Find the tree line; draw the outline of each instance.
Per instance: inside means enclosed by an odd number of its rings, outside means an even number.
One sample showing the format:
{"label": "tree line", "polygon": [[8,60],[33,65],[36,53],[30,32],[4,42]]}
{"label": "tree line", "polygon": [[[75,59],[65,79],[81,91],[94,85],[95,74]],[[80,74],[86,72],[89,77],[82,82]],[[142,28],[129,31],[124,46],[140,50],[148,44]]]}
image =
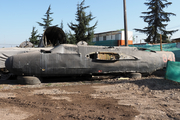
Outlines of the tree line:
{"label": "tree line", "polygon": [[150,43],[160,43],[160,35],[162,35],[162,42],[165,43],[170,42],[168,38],[168,35],[172,35],[174,33],[178,31],[179,30],[169,30],[171,31],[166,30],[167,25],[169,25],[166,23],[170,21],[170,16],[175,16],[177,15],[171,12],[165,12],[163,9],[167,7],[173,3],[166,0],[146,0],[150,2],[144,2],[144,4],[149,7],[148,8],[149,11],[147,12],[143,12],[141,13],[145,15],[144,16],[140,16],[140,18],[143,18],[144,22],[146,22],[148,25],[142,29],[137,29],[136,27],[135,31],[146,34],[147,35],[147,39],[146,37],[145,42]]}
{"label": "tree line", "polygon": [[[133,29],[138,32],[143,33],[147,35],[147,39],[143,39],[148,43],[159,43],[160,41],[160,35],[162,35],[162,39],[164,43],[169,42],[171,42],[167,39],[168,35],[172,35],[174,33],[179,30],[169,30],[171,31],[165,30],[168,24],[166,23],[170,21],[170,16],[174,16],[177,15],[171,12],[165,12],[163,9],[167,7],[173,3],[166,0],[146,0],[150,2],[145,2],[144,4],[149,7],[147,12],[143,12],[141,13],[145,15],[144,16],[140,16],[148,25],[142,29],[137,28]],[[67,25],[73,32],[74,30],[74,34],[71,33],[71,31],[66,32],[66,35],[67,43],[71,44],[75,44],[81,40],[83,40],[89,43],[91,43],[94,34],[94,30],[97,25],[97,21],[91,28],[89,22],[96,18],[94,17],[93,17],[91,11],[88,15],[85,11],[85,9],[89,8],[91,6],[84,6],[85,0],[84,0],[79,4],[77,4],[77,11],[75,15],[77,23],[77,24],[71,22]],[[52,26],[52,21],[54,20],[49,16],[53,14],[51,11],[51,6],[49,6],[48,9],[45,14],[45,18],[41,18],[43,19],[43,23],[39,22],[36,22],[41,26],[42,26],[44,30],[51,26]],[[39,43],[38,38],[38,31],[33,27],[29,41],[36,45]],[[61,25],[60,28],[63,29],[63,21],[61,21]],[[53,25],[54,26],[59,26],[57,25]]]}
{"label": "tree line", "polygon": [[[79,4],[78,2],[77,7],[77,11],[75,16],[76,18],[77,24],[70,22],[68,25],[71,30],[74,31],[74,34],[71,33],[71,31],[65,32],[67,41],[67,44],[75,44],[82,40],[87,42],[87,43],[91,44],[91,40],[93,37],[94,33],[94,29],[95,29],[97,25],[97,21],[93,26],[90,26],[90,22],[94,19],[96,18],[94,16],[93,18],[91,11],[88,15],[85,11],[85,9],[89,8],[91,6],[84,6],[85,0],[84,0]],[[51,12],[51,5],[50,4],[44,16],[46,17],[41,19],[43,19],[43,23],[39,22],[36,22],[40,25],[38,26],[42,26],[44,30],[51,26],[59,26],[57,25],[52,25],[53,18],[50,16],[54,13]],[[39,36],[37,29],[36,31],[34,26],[31,33],[31,38],[30,36],[29,41],[35,45],[37,45],[39,44],[38,37]],[[63,29],[63,21],[61,21],[61,25],[60,28]]]}

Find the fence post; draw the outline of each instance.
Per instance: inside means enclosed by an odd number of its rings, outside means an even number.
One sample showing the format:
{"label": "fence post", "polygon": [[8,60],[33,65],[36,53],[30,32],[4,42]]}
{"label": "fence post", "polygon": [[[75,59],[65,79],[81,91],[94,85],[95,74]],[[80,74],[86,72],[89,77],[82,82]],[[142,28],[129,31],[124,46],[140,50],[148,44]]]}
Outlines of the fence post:
{"label": "fence post", "polygon": [[160,33],[160,49],[162,52],[162,35]]}

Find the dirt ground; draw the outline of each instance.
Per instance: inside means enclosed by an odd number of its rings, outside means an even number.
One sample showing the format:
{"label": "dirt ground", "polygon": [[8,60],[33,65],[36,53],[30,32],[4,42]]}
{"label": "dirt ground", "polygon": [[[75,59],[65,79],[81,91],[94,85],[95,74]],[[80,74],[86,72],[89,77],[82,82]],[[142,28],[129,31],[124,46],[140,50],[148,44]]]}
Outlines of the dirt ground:
{"label": "dirt ground", "polygon": [[53,83],[44,83],[37,85],[21,85],[3,82],[1,80],[0,89],[0,119],[3,120],[180,120],[180,84],[172,81],[166,80],[162,77],[150,76],[152,77],[144,77],[141,79],[122,79],[118,77],[117,78],[92,81],[61,82]]}

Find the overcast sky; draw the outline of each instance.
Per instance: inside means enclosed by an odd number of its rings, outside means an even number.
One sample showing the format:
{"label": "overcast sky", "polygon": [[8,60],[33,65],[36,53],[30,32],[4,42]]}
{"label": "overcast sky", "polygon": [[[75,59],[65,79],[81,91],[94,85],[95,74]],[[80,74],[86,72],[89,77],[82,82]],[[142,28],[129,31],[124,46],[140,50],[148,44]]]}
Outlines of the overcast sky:
{"label": "overcast sky", "polygon": [[[77,3],[81,3],[82,0],[28,0],[0,0],[0,13],[1,17],[0,28],[0,47],[5,46],[3,47],[9,46],[18,45],[29,38],[31,34],[32,29],[33,25],[37,29],[39,34],[43,34],[43,27],[39,26],[36,22],[43,22],[42,17],[43,19],[49,5],[51,5],[51,12],[54,13],[50,16],[54,19],[52,23],[53,25],[60,24],[63,19],[64,26],[64,31],[68,31],[71,29],[66,25],[71,22],[76,23],[75,19],[75,15],[77,10]],[[85,0],[85,6],[90,6],[90,8],[86,9],[86,13],[92,12],[93,17],[97,17],[89,24],[93,25],[97,20],[98,22],[97,28],[95,29],[95,33],[110,31],[112,31],[120,29],[124,29],[123,8],[123,0]],[[148,0],[126,0],[127,8],[127,26],[129,31],[133,31],[133,35],[135,36],[136,40],[135,42],[139,42],[141,40],[146,38],[146,35],[138,32],[134,32],[134,28],[139,28],[141,29],[147,26],[147,25],[140,16],[143,15],[141,12],[147,12],[147,7],[143,4]],[[168,22],[167,30],[180,29],[180,14],[179,10],[180,0],[169,0],[167,1],[174,3],[167,8],[163,10],[167,12],[172,12],[176,14],[176,16],[170,16],[170,22]],[[180,30],[171,36],[171,38],[180,38]]]}

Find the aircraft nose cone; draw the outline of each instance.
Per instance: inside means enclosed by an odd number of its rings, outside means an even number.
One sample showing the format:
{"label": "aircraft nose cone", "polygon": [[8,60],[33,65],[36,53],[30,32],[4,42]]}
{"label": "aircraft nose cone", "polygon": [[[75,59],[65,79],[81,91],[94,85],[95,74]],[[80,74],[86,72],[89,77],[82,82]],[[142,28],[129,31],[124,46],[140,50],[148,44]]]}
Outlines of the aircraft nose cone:
{"label": "aircraft nose cone", "polygon": [[13,60],[12,61],[13,58],[12,57],[8,57],[5,62],[5,63],[6,70],[7,68],[10,72],[12,70]]}

